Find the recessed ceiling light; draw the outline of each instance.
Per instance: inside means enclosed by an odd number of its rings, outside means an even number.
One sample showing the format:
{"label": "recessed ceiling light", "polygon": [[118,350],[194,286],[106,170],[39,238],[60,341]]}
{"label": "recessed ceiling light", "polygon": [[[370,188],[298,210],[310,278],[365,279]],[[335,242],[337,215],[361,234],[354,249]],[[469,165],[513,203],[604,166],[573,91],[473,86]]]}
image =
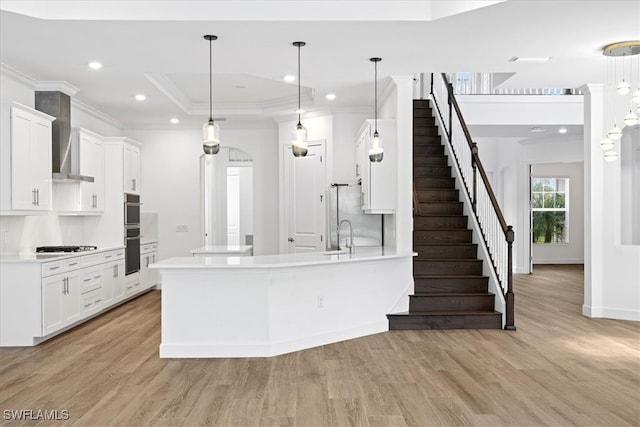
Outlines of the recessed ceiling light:
{"label": "recessed ceiling light", "polygon": [[567,133],[567,129],[565,128],[562,128],[558,129],[558,131],[560,134],[564,134]]}
{"label": "recessed ceiling light", "polygon": [[179,119],[174,117],[175,118],[171,118],[170,121],[172,124],[176,124],[180,123],[180,120]]}
{"label": "recessed ceiling light", "polygon": [[509,62],[527,62],[536,63],[547,62],[552,58],[550,57],[519,57],[515,56],[510,59],[509,58]]}
{"label": "recessed ceiling light", "polygon": [[535,133],[541,133],[546,131],[546,129],[538,127],[532,127],[531,129],[530,127],[530,132]]}
{"label": "recessed ceiling light", "polygon": [[146,96],[143,94],[137,94],[136,93],[135,98],[138,101],[142,101],[146,100]]}
{"label": "recessed ceiling light", "polygon": [[92,61],[88,63],[88,65],[89,67],[94,70],[98,70],[102,68],[102,64],[100,62],[94,61]]}
{"label": "recessed ceiling light", "polygon": [[284,81],[287,82],[292,82],[296,79],[294,75],[285,75],[283,78]]}
{"label": "recessed ceiling light", "polygon": [[326,95],[326,99],[329,100],[334,100],[336,99],[336,95],[332,93],[330,93]]}

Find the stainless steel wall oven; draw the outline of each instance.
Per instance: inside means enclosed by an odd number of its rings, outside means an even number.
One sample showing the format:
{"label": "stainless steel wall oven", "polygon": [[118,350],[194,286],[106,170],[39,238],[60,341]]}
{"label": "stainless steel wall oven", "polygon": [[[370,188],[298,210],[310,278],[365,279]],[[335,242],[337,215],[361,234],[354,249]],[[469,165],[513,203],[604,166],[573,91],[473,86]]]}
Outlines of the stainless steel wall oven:
{"label": "stainless steel wall oven", "polygon": [[140,242],[141,238],[140,229],[140,195],[124,194],[124,233],[125,239],[124,243],[125,247],[125,276],[140,271]]}

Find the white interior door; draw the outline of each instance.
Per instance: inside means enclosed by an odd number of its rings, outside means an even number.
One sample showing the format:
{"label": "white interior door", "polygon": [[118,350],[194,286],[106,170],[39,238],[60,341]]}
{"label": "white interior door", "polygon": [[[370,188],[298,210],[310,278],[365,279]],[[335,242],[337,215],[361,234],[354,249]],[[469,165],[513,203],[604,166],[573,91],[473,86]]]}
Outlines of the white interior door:
{"label": "white interior door", "polygon": [[326,244],[324,234],[326,219],[325,196],[325,177],[324,154],[325,146],[323,142],[309,143],[309,150],[307,156],[297,158],[292,155],[290,145],[283,150],[284,178],[285,223],[288,232],[286,237],[288,252],[293,253],[321,251],[325,250]]}
{"label": "white interior door", "polygon": [[240,168],[236,167],[227,167],[227,245],[240,245]]}

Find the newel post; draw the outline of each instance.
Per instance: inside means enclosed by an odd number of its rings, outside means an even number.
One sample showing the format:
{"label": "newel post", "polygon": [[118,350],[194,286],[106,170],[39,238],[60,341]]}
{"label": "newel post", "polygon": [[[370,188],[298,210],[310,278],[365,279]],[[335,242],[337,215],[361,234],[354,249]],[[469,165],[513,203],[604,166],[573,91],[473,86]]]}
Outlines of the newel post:
{"label": "newel post", "polygon": [[506,239],[508,246],[508,253],[507,266],[508,270],[507,275],[507,292],[505,297],[506,307],[506,319],[504,329],[514,331],[516,330],[515,321],[515,315],[514,311],[515,297],[513,291],[512,253],[512,246],[514,239],[514,232],[512,226],[508,224],[506,234]]}
{"label": "newel post", "polygon": [[434,91],[433,93],[434,75],[433,71],[430,75],[430,94],[433,98]]}
{"label": "newel post", "polygon": [[473,211],[476,212],[477,202],[477,171],[476,160],[478,157],[478,150],[477,143],[473,142],[471,149],[472,154],[471,158],[472,172],[473,183],[472,194],[472,201]]}

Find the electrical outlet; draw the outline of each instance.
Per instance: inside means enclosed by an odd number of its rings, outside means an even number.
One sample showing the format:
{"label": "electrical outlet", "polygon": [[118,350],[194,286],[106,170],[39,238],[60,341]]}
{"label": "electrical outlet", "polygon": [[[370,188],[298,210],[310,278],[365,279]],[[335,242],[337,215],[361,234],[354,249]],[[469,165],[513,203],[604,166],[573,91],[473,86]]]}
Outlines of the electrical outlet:
{"label": "electrical outlet", "polygon": [[322,296],[317,296],[317,308],[324,308],[324,297]]}
{"label": "electrical outlet", "polygon": [[188,232],[188,225],[177,225],[176,228],[176,232]]}

